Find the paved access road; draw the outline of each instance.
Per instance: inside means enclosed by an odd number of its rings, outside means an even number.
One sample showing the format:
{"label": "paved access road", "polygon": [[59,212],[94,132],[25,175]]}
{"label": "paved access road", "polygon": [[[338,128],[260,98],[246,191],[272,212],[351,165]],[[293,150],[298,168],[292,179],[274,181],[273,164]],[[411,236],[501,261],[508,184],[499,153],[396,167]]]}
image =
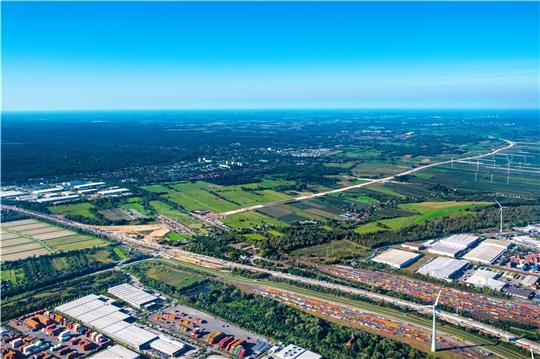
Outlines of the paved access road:
{"label": "paved access road", "polygon": [[236,214],[290,202],[300,201],[325,196],[331,194],[339,193],[368,186],[370,185],[388,182],[396,179],[396,178],[408,175],[434,167],[449,164],[455,161],[468,161],[482,158],[494,155],[500,152],[511,148],[515,146],[515,142],[504,139],[500,139],[508,144],[505,146],[485,154],[438,162],[414,168],[398,174],[378,179],[372,179],[362,183],[336,189],[301,196],[286,200],[271,202],[264,204],[259,204],[219,213],[220,217],[225,217]]}

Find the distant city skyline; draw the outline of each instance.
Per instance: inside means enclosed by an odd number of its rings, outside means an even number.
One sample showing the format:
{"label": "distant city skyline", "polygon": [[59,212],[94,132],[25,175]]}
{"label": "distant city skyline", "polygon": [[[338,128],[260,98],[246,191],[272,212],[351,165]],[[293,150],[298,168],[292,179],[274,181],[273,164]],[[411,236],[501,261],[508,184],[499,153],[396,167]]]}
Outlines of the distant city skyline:
{"label": "distant city skyline", "polygon": [[539,4],[535,2],[508,3],[504,2],[385,2],[299,3],[285,2],[216,2],[115,2],[3,2],[2,7],[2,105],[4,111],[142,109],[375,108],[539,108]]}

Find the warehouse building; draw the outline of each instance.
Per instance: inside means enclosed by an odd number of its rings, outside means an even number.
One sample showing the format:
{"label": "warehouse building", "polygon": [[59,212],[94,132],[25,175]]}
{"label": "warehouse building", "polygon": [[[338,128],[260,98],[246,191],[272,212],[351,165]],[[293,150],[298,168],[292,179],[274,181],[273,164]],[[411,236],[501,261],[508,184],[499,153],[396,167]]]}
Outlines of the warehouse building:
{"label": "warehouse building", "polygon": [[94,355],[89,358],[93,359],[138,359],[141,357],[137,353],[130,350],[120,345],[115,345],[110,347],[105,350],[101,351]]}
{"label": "warehouse building", "polygon": [[282,348],[281,347],[277,348],[274,348],[273,355],[270,357],[277,359],[322,359],[322,357],[318,354],[295,345],[290,344]]}
{"label": "warehouse building", "polygon": [[460,234],[458,235],[453,235],[446,238],[441,239],[435,242],[428,248],[428,252],[435,254],[440,255],[456,258],[461,256],[466,250],[474,246],[478,241],[479,237],[474,235],[466,234]]}
{"label": "warehouse building", "polygon": [[75,319],[81,322],[88,327],[96,330],[136,350],[151,348],[169,356],[177,355],[186,348],[185,344],[154,333],[147,330],[132,323],[131,316],[126,313],[120,308],[112,304],[114,300],[105,296],[92,294],[56,307],[55,310]]}
{"label": "warehouse building", "polygon": [[160,352],[165,354],[169,357],[176,357],[186,350],[186,346],[185,344],[167,337],[161,337],[155,340],[150,343],[150,348],[154,349]]}
{"label": "warehouse building", "polygon": [[492,264],[504,254],[508,249],[510,245],[510,242],[505,240],[487,239],[481,243],[477,247],[473,249],[462,258],[475,262],[486,264]]}
{"label": "warehouse building", "polygon": [[442,280],[451,281],[460,277],[469,266],[470,264],[468,261],[442,257],[438,257],[423,266],[417,271],[418,273]]}
{"label": "warehouse building", "polygon": [[465,282],[473,285],[477,287],[483,288],[485,287],[496,291],[500,291],[505,287],[506,283],[502,281],[495,279],[500,275],[497,273],[489,270],[479,269],[469,278]]}
{"label": "warehouse building", "polygon": [[416,242],[406,242],[401,244],[401,248],[402,247],[406,249],[409,249],[417,251],[423,250],[426,248],[424,243]]}
{"label": "warehouse building", "polygon": [[139,288],[133,286],[125,283],[120,285],[115,286],[108,289],[108,293],[126,302],[132,306],[139,309],[150,309],[156,305],[158,298],[155,296]]}
{"label": "warehouse building", "polygon": [[404,268],[409,266],[415,262],[421,255],[416,253],[410,252],[393,248],[387,250],[373,258],[372,261],[379,263],[385,264],[391,266],[395,268]]}

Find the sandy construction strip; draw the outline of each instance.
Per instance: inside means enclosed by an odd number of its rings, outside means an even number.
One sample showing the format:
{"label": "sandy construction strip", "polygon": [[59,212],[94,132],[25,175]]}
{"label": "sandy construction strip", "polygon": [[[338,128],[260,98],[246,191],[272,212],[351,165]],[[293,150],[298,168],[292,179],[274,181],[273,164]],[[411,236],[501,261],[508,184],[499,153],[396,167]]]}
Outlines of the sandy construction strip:
{"label": "sandy construction strip", "polygon": [[10,247],[16,245],[18,245],[27,243],[31,243],[33,242],[32,240],[27,238],[21,237],[22,238],[17,238],[9,240],[2,241],[1,244],[1,248]]}
{"label": "sandy construction strip", "polygon": [[36,223],[34,224],[29,224],[18,226],[13,227],[9,227],[9,230],[12,231],[23,232],[27,230],[31,230],[35,229],[44,228],[50,227],[50,225],[46,223]]}
{"label": "sandy construction strip", "polygon": [[64,229],[57,227],[49,226],[47,227],[29,230],[26,230],[22,232],[24,235],[28,235],[32,236],[34,235],[48,233],[62,230]]}
{"label": "sandy construction strip", "polygon": [[1,224],[2,227],[6,227],[6,228],[23,225],[30,224],[41,223],[33,219],[24,219],[26,220],[21,220],[15,221],[5,222]]}
{"label": "sandy construction strip", "polygon": [[19,237],[19,234],[15,233],[12,233],[6,232],[7,233],[3,233],[0,235],[0,239],[1,241],[17,238]]}
{"label": "sandy construction strip", "polygon": [[62,231],[58,231],[47,233],[35,235],[32,237],[39,240],[45,240],[54,238],[58,238],[68,236],[75,235],[76,233],[71,231],[65,230],[60,230]]}
{"label": "sandy construction strip", "polygon": [[2,248],[2,254],[10,254],[20,252],[33,250],[34,249],[43,248],[43,246],[39,243],[34,242],[30,243],[27,243],[16,246],[6,247],[7,248]]}
{"label": "sandy construction strip", "polygon": [[4,261],[11,261],[25,258],[30,257],[35,255],[36,256],[44,255],[50,253],[45,249],[36,249],[36,250],[21,252],[9,254],[6,254],[2,253],[1,258]]}
{"label": "sandy construction strip", "polygon": [[113,226],[98,226],[97,228],[101,229],[102,230],[112,231],[127,232],[125,233],[134,232],[153,231],[164,228],[163,227],[163,226],[159,224],[150,224],[146,225],[135,225]]}

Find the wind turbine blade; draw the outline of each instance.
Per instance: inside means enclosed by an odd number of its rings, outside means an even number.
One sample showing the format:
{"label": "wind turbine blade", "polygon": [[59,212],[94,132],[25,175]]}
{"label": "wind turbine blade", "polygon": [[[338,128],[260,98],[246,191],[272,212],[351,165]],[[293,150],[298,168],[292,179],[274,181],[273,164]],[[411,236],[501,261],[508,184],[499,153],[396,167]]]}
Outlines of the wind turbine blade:
{"label": "wind turbine blade", "polygon": [[435,302],[434,307],[436,308],[439,302],[440,297],[442,292],[442,288],[439,292]]}
{"label": "wind turbine blade", "polygon": [[495,201],[498,205],[501,209],[502,207],[502,205],[498,202],[499,201],[495,199]]}

